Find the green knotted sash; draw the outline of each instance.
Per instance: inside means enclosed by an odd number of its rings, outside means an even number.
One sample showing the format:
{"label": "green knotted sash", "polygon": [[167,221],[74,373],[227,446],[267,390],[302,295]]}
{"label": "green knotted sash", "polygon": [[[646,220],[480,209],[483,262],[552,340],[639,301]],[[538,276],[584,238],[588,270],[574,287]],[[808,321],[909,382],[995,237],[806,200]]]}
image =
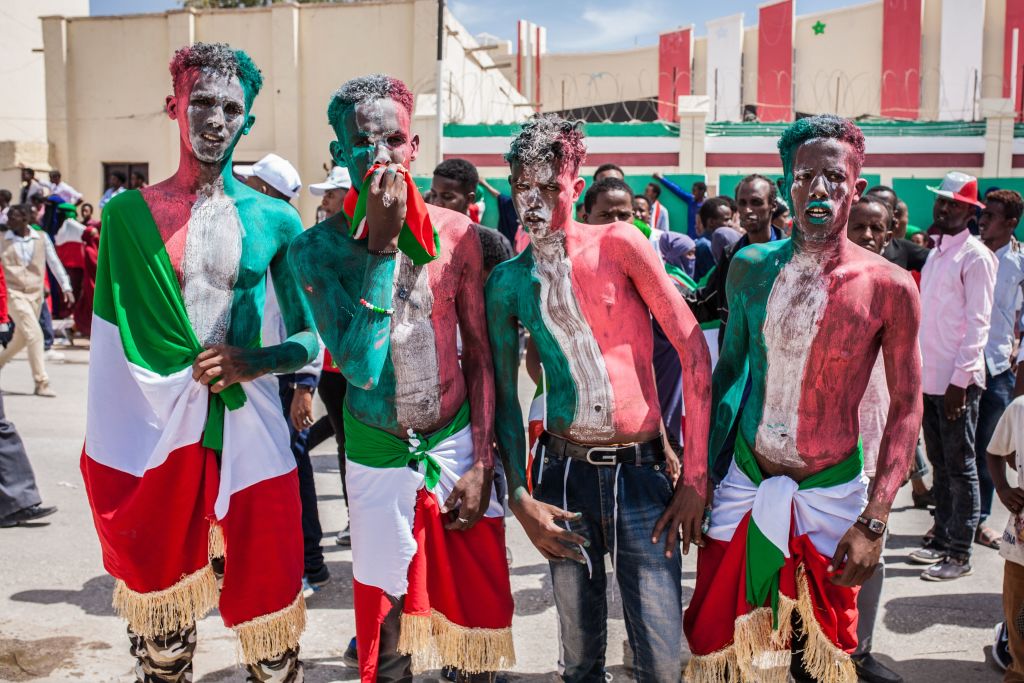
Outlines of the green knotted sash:
{"label": "green knotted sash", "polygon": [[407,440],[361,422],[351,414],[346,403],[343,408],[346,456],[351,461],[373,468],[402,468],[414,463],[426,462],[425,480],[428,489],[433,489],[440,479],[441,467],[429,452],[469,425],[470,421],[470,408],[468,402],[464,402],[450,423],[439,430],[429,435],[416,434]]}

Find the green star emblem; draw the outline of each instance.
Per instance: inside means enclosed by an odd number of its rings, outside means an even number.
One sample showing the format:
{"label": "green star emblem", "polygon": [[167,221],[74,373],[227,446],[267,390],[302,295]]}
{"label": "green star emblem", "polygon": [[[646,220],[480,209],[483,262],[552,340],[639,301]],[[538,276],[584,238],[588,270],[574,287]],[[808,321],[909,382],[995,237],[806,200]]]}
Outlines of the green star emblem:
{"label": "green star emblem", "polygon": [[812,27],[815,35],[821,35],[825,33],[826,24],[818,20]]}

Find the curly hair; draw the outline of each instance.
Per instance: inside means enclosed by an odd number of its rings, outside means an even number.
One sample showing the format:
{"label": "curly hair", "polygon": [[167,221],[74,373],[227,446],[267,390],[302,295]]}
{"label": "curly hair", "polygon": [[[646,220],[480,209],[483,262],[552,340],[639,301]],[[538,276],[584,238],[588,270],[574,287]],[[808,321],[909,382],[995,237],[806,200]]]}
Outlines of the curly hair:
{"label": "curly hair", "polygon": [[327,113],[328,123],[337,130],[342,126],[342,120],[345,112],[361,103],[383,99],[391,99],[405,109],[411,118],[413,113],[414,97],[406,84],[397,78],[384,74],[373,74],[352,79],[344,83],[334,92],[329,103]]}
{"label": "curly hair", "polygon": [[851,148],[855,174],[860,172],[865,160],[865,141],[863,133],[852,121],[832,114],[826,114],[799,119],[785,129],[778,142],[788,196],[793,180],[793,168],[797,147],[811,140],[825,138],[835,139],[845,143]]}
{"label": "curly hair", "polygon": [[183,84],[186,74],[194,69],[206,70],[223,75],[237,77],[242,85],[246,99],[246,105],[249,107],[263,86],[263,79],[261,71],[245,51],[234,49],[226,43],[204,43],[200,42],[177,49],[170,62],[169,69],[172,77],[174,90],[178,91]]}
{"label": "curly hair", "polygon": [[553,114],[536,116],[524,124],[520,132],[511,144],[509,152],[504,156],[510,167],[531,165],[542,163],[557,161],[560,170],[570,169],[575,176],[586,157],[586,150],[583,140],[582,121],[570,121]]}

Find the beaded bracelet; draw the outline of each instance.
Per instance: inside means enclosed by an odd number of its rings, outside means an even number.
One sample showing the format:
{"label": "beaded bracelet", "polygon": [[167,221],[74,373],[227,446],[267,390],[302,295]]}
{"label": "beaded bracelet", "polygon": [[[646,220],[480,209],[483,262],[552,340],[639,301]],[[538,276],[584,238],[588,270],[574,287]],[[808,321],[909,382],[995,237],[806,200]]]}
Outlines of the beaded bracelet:
{"label": "beaded bracelet", "polygon": [[392,316],[395,310],[391,308],[385,308],[379,307],[365,300],[365,298],[361,298],[360,303],[363,307],[374,312],[384,315]]}
{"label": "beaded bracelet", "polygon": [[385,250],[376,250],[368,249],[369,253],[376,256],[396,256],[400,251],[396,248],[395,249]]}

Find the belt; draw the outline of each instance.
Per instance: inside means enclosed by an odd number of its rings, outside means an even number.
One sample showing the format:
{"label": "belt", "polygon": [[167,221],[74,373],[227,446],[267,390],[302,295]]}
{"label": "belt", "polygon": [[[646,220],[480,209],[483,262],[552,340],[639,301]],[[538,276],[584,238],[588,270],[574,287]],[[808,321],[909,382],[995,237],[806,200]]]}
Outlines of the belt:
{"label": "belt", "polygon": [[599,466],[625,464],[640,465],[665,462],[666,458],[662,441],[659,437],[646,442],[621,445],[588,445],[580,444],[545,431],[538,438],[538,443],[543,446],[547,457],[567,457]]}

